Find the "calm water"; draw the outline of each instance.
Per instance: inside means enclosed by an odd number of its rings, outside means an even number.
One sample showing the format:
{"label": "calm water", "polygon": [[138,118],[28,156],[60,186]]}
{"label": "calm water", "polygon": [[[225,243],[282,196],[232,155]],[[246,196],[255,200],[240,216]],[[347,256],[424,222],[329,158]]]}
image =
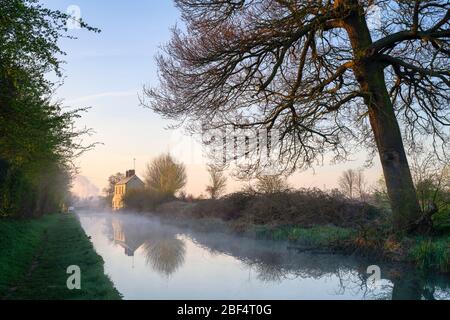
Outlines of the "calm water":
{"label": "calm water", "polygon": [[[425,278],[413,269],[406,269],[397,265],[383,265],[373,261],[337,255],[300,253],[285,243],[249,239],[216,232],[201,232],[178,228],[160,223],[157,219],[131,215],[91,213],[79,213],[80,221],[86,233],[91,237],[95,248],[105,261],[105,270],[125,299],[433,299],[450,299],[450,284],[448,278],[430,275]],[[378,265],[381,270],[381,280],[376,282],[370,281],[367,269],[371,265]]]}

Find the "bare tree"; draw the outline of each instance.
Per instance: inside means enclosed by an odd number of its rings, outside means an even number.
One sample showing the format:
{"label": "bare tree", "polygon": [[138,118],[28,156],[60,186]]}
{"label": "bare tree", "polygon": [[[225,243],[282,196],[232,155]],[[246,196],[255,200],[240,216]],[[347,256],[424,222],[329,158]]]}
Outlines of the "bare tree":
{"label": "bare tree", "polygon": [[350,169],[345,171],[344,171],[342,175],[339,179],[339,185],[342,192],[349,198],[353,198],[355,194],[355,192],[357,181],[357,173],[354,169]]}
{"label": "bare tree", "polygon": [[361,201],[366,201],[367,199],[368,194],[367,185],[367,181],[364,172],[364,170],[360,169],[357,171],[356,180],[356,191],[358,196]]}
{"label": "bare tree", "polygon": [[208,170],[210,177],[210,185],[207,186],[206,191],[209,195],[210,195],[211,199],[216,199],[222,195],[226,190],[226,186],[227,180],[224,173],[223,168],[220,167],[215,165],[208,165]]}
{"label": "bare tree", "polygon": [[257,177],[256,184],[256,191],[260,193],[270,194],[282,192],[289,190],[289,186],[285,178],[279,175],[262,175]]}
{"label": "bare tree", "polygon": [[363,169],[356,170],[352,169],[347,169],[349,170],[344,171],[338,182],[341,190],[346,196],[353,199],[356,198],[365,202],[367,194],[367,184]]}
{"label": "bare tree", "polygon": [[149,190],[156,193],[164,195],[169,195],[173,196],[185,186],[187,179],[185,167],[183,164],[176,162],[170,154],[164,154],[153,160],[151,163],[147,164],[147,169],[145,179],[146,185]]}
{"label": "bare tree", "polygon": [[[445,128],[450,125],[449,112],[450,76],[449,72],[450,4],[447,0],[422,1],[368,0],[237,0],[175,0],[186,26],[186,32],[174,27],[172,40],[158,58],[161,85],[159,89],[145,88],[147,100],[142,102],[167,118],[189,123],[189,127],[196,132],[228,127],[246,129],[263,129],[280,133],[280,138],[270,146],[272,150],[277,149],[279,156],[277,163],[289,171],[313,165],[326,152],[333,152],[336,160],[344,160],[350,151],[366,145],[378,152],[383,169],[393,213],[394,225],[398,231],[411,230],[420,216],[419,206],[403,143],[413,142],[417,135],[429,134],[436,149],[448,142]],[[381,23],[370,23],[376,5],[381,11]],[[255,155],[255,169],[262,164],[258,152],[245,151],[245,156]]]}
{"label": "bare tree", "polygon": [[450,177],[449,172],[449,163],[440,161],[431,153],[425,151],[420,154],[416,154],[412,155],[411,168],[414,183],[415,183],[421,210],[425,213],[431,208],[437,208],[445,204],[443,199],[445,199],[445,195],[449,190]]}

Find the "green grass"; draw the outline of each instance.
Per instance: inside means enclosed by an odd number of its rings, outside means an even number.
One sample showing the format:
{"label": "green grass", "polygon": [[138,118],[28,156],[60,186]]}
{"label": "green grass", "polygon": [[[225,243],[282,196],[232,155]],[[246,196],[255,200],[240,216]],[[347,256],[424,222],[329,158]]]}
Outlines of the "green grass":
{"label": "green grass", "polygon": [[447,205],[440,208],[439,212],[434,215],[433,217],[433,221],[435,229],[440,232],[450,234],[450,204]]}
{"label": "green grass", "polygon": [[[258,239],[266,239],[278,241],[289,241],[301,245],[316,248],[330,248],[336,250],[352,248],[359,235],[357,230],[332,226],[318,226],[307,228],[292,226],[283,226],[271,227],[260,225],[251,228]],[[415,264],[420,269],[431,271],[439,271],[445,273],[450,273],[450,237],[448,234],[440,237],[419,237],[411,240],[404,243],[414,242],[412,246],[407,245],[403,261],[409,261]],[[364,248],[370,252],[373,250],[372,243],[378,243],[382,245],[386,243],[386,235],[377,234],[372,240],[364,243]],[[399,241],[397,245],[401,246],[403,242]]]}
{"label": "green grass", "polygon": [[418,238],[416,241],[416,245],[412,247],[409,254],[411,258],[415,263],[418,267],[424,270],[438,270],[442,272],[450,272],[450,236],[445,237],[437,238]]}
{"label": "green grass", "polygon": [[[61,300],[84,299],[88,300],[113,299],[121,299],[120,295],[108,277],[104,275],[104,261],[95,251],[90,241],[82,229],[77,218],[72,215],[55,214],[34,220],[0,220],[0,299],[32,299]],[[69,276],[66,272],[67,266],[76,265],[81,268],[81,290],[69,290],[65,284]]]}
{"label": "green grass", "polygon": [[20,281],[29,269],[35,253],[40,243],[43,236],[43,232],[52,224],[53,220],[51,217],[47,216],[37,220],[18,220],[0,219],[0,297],[4,296],[11,285]]}
{"label": "green grass", "polygon": [[304,245],[316,247],[320,247],[333,246],[343,241],[349,240],[355,233],[353,230],[349,229],[332,226],[319,226],[308,228],[304,228],[292,226],[279,227],[272,229],[262,226],[260,226],[256,228],[256,236],[259,238],[269,239],[279,241],[289,241]]}

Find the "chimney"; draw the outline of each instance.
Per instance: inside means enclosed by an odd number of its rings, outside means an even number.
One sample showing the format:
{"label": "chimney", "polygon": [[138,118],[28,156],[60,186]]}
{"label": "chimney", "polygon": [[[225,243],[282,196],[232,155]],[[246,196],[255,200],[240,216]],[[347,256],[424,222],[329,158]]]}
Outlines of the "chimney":
{"label": "chimney", "polygon": [[135,175],[135,170],[127,170],[126,173],[126,178],[131,177]]}

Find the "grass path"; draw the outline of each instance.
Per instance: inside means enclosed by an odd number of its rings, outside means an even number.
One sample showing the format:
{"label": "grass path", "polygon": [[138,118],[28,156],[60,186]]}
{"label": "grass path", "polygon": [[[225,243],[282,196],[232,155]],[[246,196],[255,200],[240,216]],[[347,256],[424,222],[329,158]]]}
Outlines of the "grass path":
{"label": "grass path", "polygon": [[[103,259],[96,253],[90,241],[83,231],[77,218],[73,215],[54,214],[39,219],[27,221],[7,220],[0,220],[0,299],[36,299],[55,300],[78,299],[120,299],[120,295],[108,277],[104,275]],[[65,272],[70,265],[78,265],[81,270],[81,290],[69,290],[66,285],[67,280],[70,275]]]}

